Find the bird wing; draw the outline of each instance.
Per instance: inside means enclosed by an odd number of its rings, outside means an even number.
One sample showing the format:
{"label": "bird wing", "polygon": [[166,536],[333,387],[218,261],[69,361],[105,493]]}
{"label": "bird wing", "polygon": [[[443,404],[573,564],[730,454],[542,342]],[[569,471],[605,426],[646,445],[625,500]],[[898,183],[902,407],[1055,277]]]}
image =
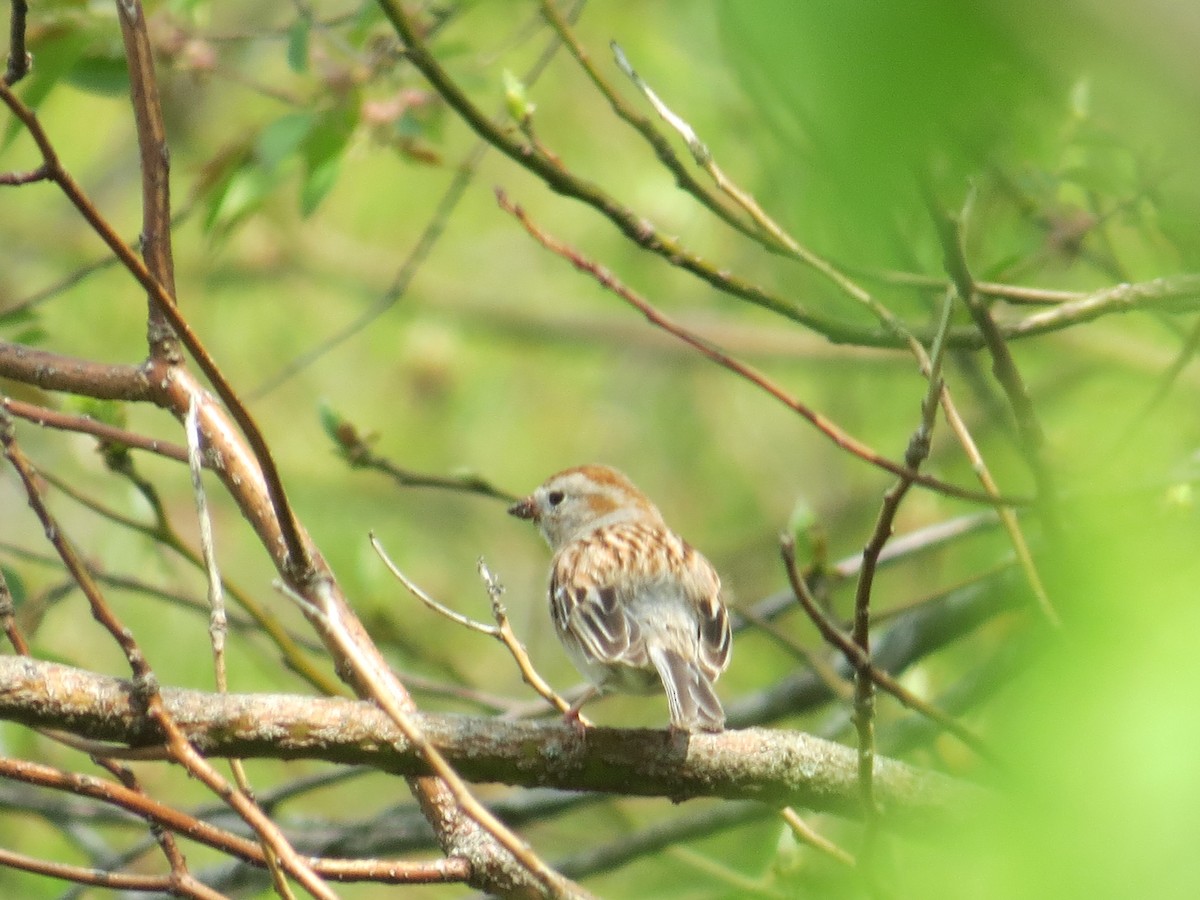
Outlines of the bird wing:
{"label": "bird wing", "polygon": [[612,579],[596,580],[585,571],[559,565],[553,569],[550,591],[552,614],[560,636],[580,649],[586,658],[599,663],[621,663],[638,668],[645,668],[649,663],[640,626],[628,613],[628,605],[619,595]]}
{"label": "bird wing", "polygon": [[[617,662],[640,668],[652,666],[645,640],[647,634],[675,629],[686,621],[689,634],[676,634],[685,645],[676,648],[694,659],[709,680],[715,680],[727,666],[731,655],[731,633],[728,615],[720,599],[720,579],[708,561],[677,535],[654,525],[624,523],[598,529],[561,549],[552,568],[550,594],[552,611],[558,631],[567,640],[573,640],[588,657],[599,662]],[[671,617],[668,608],[646,603],[646,597],[662,597],[661,591],[668,585],[670,590],[679,590],[694,615]]]}

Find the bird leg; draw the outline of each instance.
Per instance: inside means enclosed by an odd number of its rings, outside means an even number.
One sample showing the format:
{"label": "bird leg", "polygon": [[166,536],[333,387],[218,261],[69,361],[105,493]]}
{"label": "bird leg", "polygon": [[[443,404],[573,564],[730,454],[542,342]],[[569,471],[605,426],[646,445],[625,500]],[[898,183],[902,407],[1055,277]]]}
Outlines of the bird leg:
{"label": "bird leg", "polygon": [[599,688],[594,685],[590,685],[584,693],[563,715],[563,722],[571,725],[581,732],[592,724],[581,715],[581,707],[600,693]]}

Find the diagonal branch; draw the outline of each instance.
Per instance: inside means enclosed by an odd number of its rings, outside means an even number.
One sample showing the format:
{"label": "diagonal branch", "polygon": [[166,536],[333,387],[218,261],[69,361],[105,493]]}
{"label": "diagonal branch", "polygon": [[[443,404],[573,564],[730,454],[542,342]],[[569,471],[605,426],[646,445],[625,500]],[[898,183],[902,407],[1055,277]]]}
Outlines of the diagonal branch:
{"label": "diagonal branch", "polygon": [[576,251],[549,235],[533,223],[521,207],[511,202],[503,191],[498,190],[497,195],[500,206],[515,217],[535,239],[548,249],[572,263],[576,268],[589,274],[605,287],[642,313],[651,323],[684,341],[709,359],[756,385],[806,419],[835,444],[872,465],[942,494],[992,505],[1016,505],[1024,503],[1024,499],[988,495],[958,487],[926,475],[886,458],[845,432],[830,420],[789,394],[754,368],[730,357],[714,345],[673,321],[623,284],[607,269],[586,259]]}
{"label": "diagonal branch", "polygon": [[[98,235],[151,297],[225,404],[253,451],[277,517],[287,554],[284,565],[296,577],[314,577],[312,561],[270,450],[260,429],[213,359],[177,308],[174,297],[153,275],[142,260],[121,238],[62,164],[52,143],[34,113],[4,84],[0,82],[0,97],[27,130],[39,148],[49,175]],[[147,379],[159,402],[167,405],[182,419],[188,404],[171,405],[167,398],[171,396],[171,378],[165,371]]]}

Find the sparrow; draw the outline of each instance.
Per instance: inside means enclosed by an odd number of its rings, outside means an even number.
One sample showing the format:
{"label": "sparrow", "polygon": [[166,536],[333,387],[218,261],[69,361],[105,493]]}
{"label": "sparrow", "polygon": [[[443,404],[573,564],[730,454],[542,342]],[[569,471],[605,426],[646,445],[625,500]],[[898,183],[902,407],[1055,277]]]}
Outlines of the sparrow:
{"label": "sparrow", "polygon": [[606,465],[584,465],[557,473],[507,511],[535,523],[553,551],[549,581],[549,604],[554,627],[571,660],[593,687],[565,716],[578,723],[579,710],[588,699],[606,690],[640,693],[666,692],[672,730],[720,732],[724,727],[724,712],[713,685],[730,662],[732,637],[728,614],[720,596],[720,579],[708,560],[668,527],[657,507],[621,472]]}

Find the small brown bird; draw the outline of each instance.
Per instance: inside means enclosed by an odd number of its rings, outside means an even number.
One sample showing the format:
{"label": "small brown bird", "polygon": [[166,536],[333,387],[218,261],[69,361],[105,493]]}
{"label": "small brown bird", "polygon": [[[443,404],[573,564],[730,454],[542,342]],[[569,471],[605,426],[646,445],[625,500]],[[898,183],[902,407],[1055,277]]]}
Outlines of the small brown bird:
{"label": "small brown bird", "polygon": [[647,694],[665,688],[673,730],[720,732],[724,727],[724,712],[712,685],[730,663],[731,631],[727,612],[720,598],[720,579],[710,563],[667,526],[659,510],[620,471],[604,465],[588,465],[561,471],[508,510],[512,515],[534,521],[554,552],[550,573],[549,600],[555,629],[573,663],[595,687],[566,714],[576,721],[582,704],[603,689]]}

